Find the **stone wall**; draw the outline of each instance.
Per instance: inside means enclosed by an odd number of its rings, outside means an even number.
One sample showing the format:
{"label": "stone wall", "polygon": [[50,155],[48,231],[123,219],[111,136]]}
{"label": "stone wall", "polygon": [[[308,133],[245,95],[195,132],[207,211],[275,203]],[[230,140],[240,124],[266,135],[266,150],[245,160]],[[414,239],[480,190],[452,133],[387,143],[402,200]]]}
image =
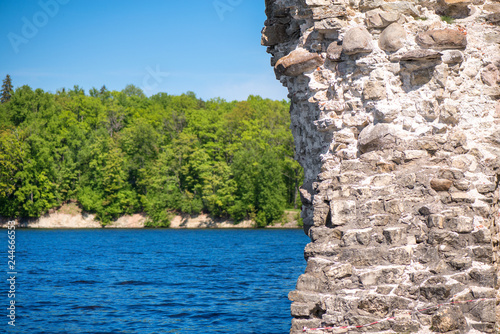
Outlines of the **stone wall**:
{"label": "stone wall", "polygon": [[[305,181],[301,190],[305,230],[312,242],[306,246],[307,270],[298,280],[296,290],[291,293],[293,322],[291,333],[302,333],[303,328],[361,325],[389,317],[396,319],[353,331],[395,333],[419,332],[488,333],[499,331],[496,323],[500,319],[498,273],[500,210],[498,203],[500,167],[500,1],[470,0],[266,0],[266,19],[261,43],[267,47],[277,78],[290,91],[292,126],[298,160],[305,169]],[[482,301],[447,305],[422,312],[414,311],[437,304],[478,299]],[[323,333],[332,331],[316,330],[309,333]]]}

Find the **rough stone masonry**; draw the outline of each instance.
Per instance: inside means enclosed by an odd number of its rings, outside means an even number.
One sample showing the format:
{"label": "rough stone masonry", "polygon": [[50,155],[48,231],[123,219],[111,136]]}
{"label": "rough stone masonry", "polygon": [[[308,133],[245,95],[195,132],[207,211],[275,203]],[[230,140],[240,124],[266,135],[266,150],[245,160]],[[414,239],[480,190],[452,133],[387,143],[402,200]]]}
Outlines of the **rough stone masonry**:
{"label": "rough stone masonry", "polygon": [[[302,333],[304,328],[362,325],[389,317],[394,319],[349,332],[410,333],[498,333],[500,320],[499,266],[500,188],[500,0],[266,0],[267,18],[261,41],[268,48],[277,77],[290,92],[292,126],[298,160],[305,169],[305,181],[301,191],[305,231],[313,241],[305,248],[306,272],[298,278],[296,290],[289,294],[293,318],[291,333]],[[476,301],[439,307],[421,312],[414,311],[438,304],[466,300]],[[325,333],[333,330],[313,330],[308,333]]]}

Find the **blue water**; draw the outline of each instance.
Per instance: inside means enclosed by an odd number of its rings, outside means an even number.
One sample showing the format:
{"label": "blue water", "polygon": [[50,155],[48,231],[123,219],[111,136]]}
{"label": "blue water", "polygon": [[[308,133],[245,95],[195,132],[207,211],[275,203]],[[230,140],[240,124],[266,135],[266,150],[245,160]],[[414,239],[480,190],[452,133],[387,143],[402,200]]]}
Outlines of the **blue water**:
{"label": "blue water", "polygon": [[[5,292],[0,310],[4,310],[0,318],[0,332],[17,333],[194,333],[230,333],[241,334],[252,333],[281,334],[289,332],[291,317],[287,293],[294,289],[297,278],[305,269],[303,251],[308,239],[301,230],[99,230],[16,230],[16,327],[9,326],[7,315],[8,300]],[[7,231],[1,231],[0,246],[4,251],[5,264],[1,266],[7,269]],[[9,288],[6,281],[3,291]]]}

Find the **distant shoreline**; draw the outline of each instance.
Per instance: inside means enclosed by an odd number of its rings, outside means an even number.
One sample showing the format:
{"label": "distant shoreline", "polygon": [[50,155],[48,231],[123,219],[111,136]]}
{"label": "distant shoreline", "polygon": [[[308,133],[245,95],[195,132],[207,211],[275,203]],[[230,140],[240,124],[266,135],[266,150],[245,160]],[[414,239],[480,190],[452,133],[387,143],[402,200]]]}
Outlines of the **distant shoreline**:
{"label": "distant shoreline", "polygon": [[[52,212],[44,215],[38,218],[21,218],[11,219],[4,217],[0,217],[0,228],[7,228],[7,222],[14,220],[17,228],[38,229],[98,229],[102,228],[111,229],[139,229],[150,228],[145,226],[148,216],[141,214],[125,215],[110,223],[103,226],[100,222],[95,219],[95,215],[83,212],[75,213]],[[234,221],[218,218],[214,218],[206,214],[194,215],[183,214],[174,216],[169,227],[165,228],[174,229],[255,229],[255,223],[250,220],[246,220],[236,223]],[[288,221],[287,223],[273,226],[268,226],[265,228],[282,228],[286,229],[295,228],[300,228],[296,221]]]}

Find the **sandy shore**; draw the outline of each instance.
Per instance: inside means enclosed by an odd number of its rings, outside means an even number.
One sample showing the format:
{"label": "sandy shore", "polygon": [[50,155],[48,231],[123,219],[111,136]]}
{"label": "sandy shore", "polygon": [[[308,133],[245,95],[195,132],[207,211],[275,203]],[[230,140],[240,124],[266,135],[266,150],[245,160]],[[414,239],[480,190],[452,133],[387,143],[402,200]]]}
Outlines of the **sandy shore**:
{"label": "sandy shore", "polygon": [[[54,212],[46,214],[39,218],[29,218],[13,219],[19,228],[52,229],[84,229],[103,228],[101,223],[95,219],[95,215],[82,212],[70,204]],[[236,223],[234,221],[214,218],[206,214],[194,215],[188,215],[175,215],[171,222],[170,228],[177,229],[223,228],[254,228],[255,224],[252,220],[246,220]],[[104,228],[144,228],[146,222],[148,218],[143,213],[123,216],[107,225]],[[297,228],[297,221],[290,221],[283,225],[269,226],[269,228]],[[0,228],[6,228],[9,219],[4,217],[0,217]]]}

